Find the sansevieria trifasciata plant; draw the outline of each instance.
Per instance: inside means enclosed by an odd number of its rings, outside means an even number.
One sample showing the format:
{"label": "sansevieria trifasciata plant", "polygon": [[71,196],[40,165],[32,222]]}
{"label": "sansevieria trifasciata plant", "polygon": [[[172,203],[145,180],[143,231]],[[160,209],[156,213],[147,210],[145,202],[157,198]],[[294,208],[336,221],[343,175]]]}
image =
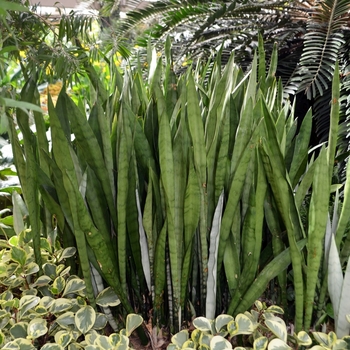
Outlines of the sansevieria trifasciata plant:
{"label": "sansevieria trifasciata plant", "polygon": [[[149,48],[147,62],[126,68],[122,73],[111,63],[111,87],[107,92],[92,66],[86,63],[85,70],[91,81],[90,110],[86,112],[83,99],[77,105],[63,88],[55,105],[48,97],[51,141],[47,139],[41,114],[35,113],[36,134],[30,130],[27,115],[19,114],[19,126],[24,136],[24,148],[19,142],[15,126],[11,117],[11,140],[27,205],[38,235],[46,236],[54,224],[65,246],[76,246],[80,262],[79,269],[85,280],[87,297],[94,308],[96,296],[92,287],[91,264],[108,286],[113,288],[128,314],[137,310],[146,318],[152,316],[154,323],[171,325],[178,330],[183,320],[199,314],[211,319],[223,311],[233,315],[246,311],[266,290],[268,283],[276,277],[281,288],[281,303],[286,303],[287,267],[292,266],[296,309],[296,326],[298,330],[311,323],[313,294],[308,292],[304,303],[304,286],[315,288],[315,280],[320,264],[303,246],[319,251],[319,242],[326,220],[322,217],[328,209],[327,197],[330,191],[330,176],[334,162],[334,127],[328,149],[322,148],[318,156],[308,154],[308,147],[312,123],[312,113],[308,113],[298,128],[293,106],[284,97],[282,83],[275,79],[277,51],[273,54],[268,70],[265,63],[262,41],[248,73],[237,66],[233,54],[225,67],[221,66],[220,50],[211,63],[188,70],[179,76],[172,71],[171,44],[167,40],[163,58]],[[30,78],[22,92],[22,99],[33,102],[36,95],[36,80]],[[313,191],[310,207],[308,225],[304,226],[300,212],[312,185]],[[326,181],[326,194],[321,193],[322,180]],[[337,125],[335,110],[332,123]],[[302,271],[305,263],[312,268]]]}

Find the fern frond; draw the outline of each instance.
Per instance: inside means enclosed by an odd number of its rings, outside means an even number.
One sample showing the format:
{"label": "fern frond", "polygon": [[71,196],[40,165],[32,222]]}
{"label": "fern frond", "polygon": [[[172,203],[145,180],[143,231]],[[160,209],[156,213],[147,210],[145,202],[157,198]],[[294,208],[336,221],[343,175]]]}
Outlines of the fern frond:
{"label": "fern frond", "polygon": [[319,0],[316,5],[307,23],[307,32],[304,38],[304,46],[299,66],[292,80],[291,85],[297,92],[304,91],[309,99],[314,98],[319,94],[322,95],[329,87],[333,76],[335,63],[338,59],[340,50],[344,43],[344,38],[342,30],[347,25],[347,14],[350,9],[350,4],[348,0],[329,0],[323,1]]}

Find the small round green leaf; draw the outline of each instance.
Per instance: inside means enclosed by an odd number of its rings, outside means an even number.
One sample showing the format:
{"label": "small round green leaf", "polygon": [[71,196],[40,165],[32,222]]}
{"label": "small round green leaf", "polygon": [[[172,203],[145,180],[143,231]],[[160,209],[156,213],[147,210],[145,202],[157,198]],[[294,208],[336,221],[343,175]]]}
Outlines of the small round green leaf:
{"label": "small round green leaf", "polygon": [[171,342],[177,346],[181,349],[183,344],[189,339],[189,335],[187,330],[182,330],[171,337]]}
{"label": "small round green leaf", "polygon": [[12,341],[4,345],[5,346],[1,349],[8,349],[8,350],[12,349],[17,350],[17,349],[24,350],[36,350],[31,341],[27,339],[16,339]]}
{"label": "small round green leaf", "polygon": [[203,332],[211,332],[212,326],[212,321],[204,317],[198,317],[194,319],[193,322],[194,327],[202,331]]}
{"label": "small round green leaf", "polygon": [[0,310],[0,329],[2,329],[7,325],[9,321],[11,316],[9,312],[7,312],[4,310]]}
{"label": "small round green leaf", "polygon": [[320,332],[312,332],[313,335],[316,341],[321,345],[327,347],[328,345],[328,338],[327,334]]}
{"label": "small round green leaf", "polygon": [[23,267],[24,266],[26,261],[27,255],[24,249],[14,246],[11,249],[11,259],[19,264]]}
{"label": "small round green leaf", "polygon": [[231,315],[221,314],[223,315],[219,315],[215,320],[215,327],[217,332],[220,332],[223,328],[227,326],[228,323],[234,319]]}
{"label": "small round green leaf", "polygon": [[56,343],[60,345],[64,348],[66,348],[70,342],[71,342],[73,338],[72,334],[64,330],[57,332],[54,337]]}
{"label": "small round green leaf", "polygon": [[83,333],[84,334],[88,332],[93,326],[95,322],[96,318],[96,314],[93,308],[89,305],[83,307],[76,313],[75,318],[75,323],[79,331]]}
{"label": "small round green leaf", "polygon": [[304,331],[300,331],[297,335],[297,340],[299,345],[306,346],[308,346],[312,344],[312,340],[310,336]]}
{"label": "small round green leaf", "polygon": [[1,330],[0,331],[0,346],[4,343],[5,339],[5,336]]}
{"label": "small round green leaf", "polygon": [[290,347],[283,341],[280,339],[276,338],[272,340],[271,340],[268,346],[268,350],[291,350],[292,348]]}
{"label": "small round green leaf", "polygon": [[39,304],[40,300],[40,298],[36,296],[27,295],[29,296],[24,296],[21,298],[19,303],[20,317],[21,319],[25,314],[25,313],[31,309],[33,309]]}
{"label": "small round green leaf", "polygon": [[57,295],[61,294],[66,285],[64,277],[58,276],[54,281],[50,289],[50,290],[53,295]]}
{"label": "small round green leaf", "polygon": [[59,258],[58,262],[60,262],[65,259],[69,258],[75,255],[76,253],[76,248],[74,247],[71,247],[64,249],[60,257]]}
{"label": "small round green leaf", "polygon": [[86,334],[85,335],[85,341],[86,341],[88,345],[94,345],[97,338],[98,338],[99,334],[93,329],[92,329]]}
{"label": "small round green leaf", "polygon": [[109,335],[109,342],[114,348],[120,341],[121,337],[120,335],[116,333],[113,333]]}
{"label": "small round green leaf", "polygon": [[70,329],[72,324],[73,326],[75,323],[75,316],[73,312],[69,311],[57,317],[56,321],[62,328],[66,329]]}
{"label": "small round green leaf", "polygon": [[106,326],[107,322],[108,321],[106,315],[102,313],[96,313],[96,318],[95,322],[93,326],[93,329],[97,329],[98,330],[102,329]]}
{"label": "small round green leaf", "polygon": [[64,298],[60,298],[53,301],[49,309],[51,313],[56,314],[62,313],[71,309],[72,305],[73,305],[71,300],[69,299]]}
{"label": "small round green leaf", "polygon": [[37,273],[39,271],[39,267],[38,264],[34,263],[35,262],[31,262],[25,266],[24,272],[26,276],[27,276]]}
{"label": "small round green leaf", "polygon": [[286,326],[283,320],[281,318],[279,321],[267,319],[266,321],[265,319],[265,323],[270,330],[280,339],[285,342],[287,341],[287,331]]}
{"label": "small round green leaf", "polygon": [[20,338],[24,338],[25,339],[27,335],[27,331],[28,323],[26,322],[18,322],[11,327],[9,331],[11,335],[14,339]]}
{"label": "small round green leaf", "polygon": [[82,280],[78,278],[72,278],[74,279],[70,279],[67,283],[64,291],[62,295],[63,296],[67,295],[68,294],[75,294],[80,291],[82,291],[85,287],[85,282]]}
{"label": "small round green leaf", "polygon": [[262,336],[254,340],[253,347],[254,350],[265,350],[268,344],[268,339],[266,337]]}
{"label": "small round green leaf", "polygon": [[46,251],[51,253],[52,251],[51,245],[50,244],[46,238],[41,237],[40,240],[40,248],[46,250]]}
{"label": "small round green leaf", "polygon": [[46,323],[46,319],[36,318],[29,322],[27,330],[28,336],[32,339],[36,339],[40,337],[47,333],[48,329]]}
{"label": "small round green leaf", "polygon": [[43,286],[45,286],[49,284],[52,280],[49,276],[43,275],[44,276],[40,276],[31,286],[33,287],[38,286],[38,287]]}
{"label": "small round green leaf", "polygon": [[103,307],[112,306],[116,306],[120,304],[120,301],[118,297],[114,291],[111,287],[109,287],[105,289],[100,293],[98,295],[96,298],[96,304]]}
{"label": "small round green leaf", "polygon": [[239,329],[237,334],[249,334],[253,333],[255,328],[253,323],[249,317],[244,314],[238,314],[235,319],[238,325],[238,329]]}
{"label": "small round green leaf", "polygon": [[233,320],[229,322],[227,326],[227,329],[230,335],[233,336],[237,335],[239,331],[239,327],[238,323],[234,320]]}
{"label": "small round green leaf", "polygon": [[126,335],[129,336],[130,336],[132,332],[142,324],[143,320],[143,319],[140,315],[134,314],[128,314],[126,320]]}
{"label": "small round green leaf", "polygon": [[43,266],[43,270],[45,275],[49,276],[53,281],[57,276],[56,268],[57,268],[55,264],[47,263],[46,262]]}
{"label": "small round green leaf", "polygon": [[112,350],[113,348],[113,347],[109,341],[109,338],[107,336],[101,335],[99,336],[98,336],[96,340],[94,345],[96,345],[105,350]]}
{"label": "small round green leaf", "polygon": [[61,345],[53,343],[47,343],[49,344],[45,344],[42,348],[41,346],[41,350],[64,350],[64,346],[63,348]]}
{"label": "small round green leaf", "polygon": [[280,307],[276,305],[271,305],[270,308],[269,306],[265,312],[269,312],[279,314],[284,314],[284,310]]}
{"label": "small round green leaf", "polygon": [[232,344],[227,340],[221,336],[217,336],[217,335],[213,337],[210,342],[210,346],[211,350],[221,350],[232,349]]}

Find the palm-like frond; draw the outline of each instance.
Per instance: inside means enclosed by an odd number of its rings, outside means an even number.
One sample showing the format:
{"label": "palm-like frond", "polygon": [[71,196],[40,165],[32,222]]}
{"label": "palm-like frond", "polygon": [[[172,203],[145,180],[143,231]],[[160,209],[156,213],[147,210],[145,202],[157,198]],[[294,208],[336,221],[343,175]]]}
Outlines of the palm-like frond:
{"label": "palm-like frond", "polygon": [[350,9],[350,4],[348,0],[318,0],[307,22],[307,31],[304,38],[304,47],[299,66],[290,83],[293,90],[300,91],[305,91],[309,98],[315,98],[318,94],[322,95],[329,86],[333,76],[335,63],[339,58],[339,53],[341,48],[344,44],[344,38],[343,31],[347,24],[347,14]]}
{"label": "palm-like frond", "polygon": [[307,15],[310,9],[306,1],[247,1],[213,1],[189,0],[185,1],[173,0],[163,0],[153,3],[145,9],[128,13],[127,19],[116,26],[115,39],[117,41],[128,33],[134,27],[146,21],[157,19],[157,23],[151,26],[138,40],[138,44],[144,47],[149,40],[156,44],[162,41],[167,35],[173,38],[173,50],[175,54],[175,60],[189,54],[191,58],[209,56],[219,48],[223,42],[227,52],[236,51],[238,60],[250,62],[251,54],[257,46],[257,37],[259,32],[263,34],[266,45],[281,40],[283,46],[288,40],[292,40],[300,30],[300,23],[306,22]]}

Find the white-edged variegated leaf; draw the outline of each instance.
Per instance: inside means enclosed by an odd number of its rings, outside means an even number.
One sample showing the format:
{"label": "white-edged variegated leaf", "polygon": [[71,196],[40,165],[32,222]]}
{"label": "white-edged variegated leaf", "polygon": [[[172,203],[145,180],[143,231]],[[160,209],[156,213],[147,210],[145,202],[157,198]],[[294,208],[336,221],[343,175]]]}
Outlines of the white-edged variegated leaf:
{"label": "white-edged variegated leaf", "polygon": [[178,347],[174,344],[170,344],[167,346],[167,350],[178,350]]}
{"label": "white-edged variegated leaf", "polygon": [[59,258],[58,262],[60,262],[65,259],[69,258],[75,255],[76,253],[76,248],[74,247],[67,247],[69,248],[65,248],[62,252],[61,256]]}
{"label": "white-edged variegated leaf", "polygon": [[88,332],[93,326],[95,322],[96,318],[96,313],[94,309],[90,305],[86,305],[76,312],[75,317],[75,323],[79,331],[83,333],[84,334]]}
{"label": "white-edged variegated leaf", "polygon": [[126,320],[126,335],[129,336],[131,335],[133,331],[141,325],[143,321],[143,319],[140,315],[134,314],[128,314]]}
{"label": "white-edged variegated leaf", "polygon": [[182,330],[171,337],[171,342],[181,349],[183,344],[189,339],[189,335],[187,330]]}
{"label": "white-edged variegated leaf", "polygon": [[73,338],[72,334],[66,331],[67,330],[63,330],[57,332],[54,337],[56,343],[60,345],[64,348],[66,348],[72,340]]}
{"label": "white-edged variegated leaf", "polygon": [[105,350],[112,350],[113,348],[112,344],[109,342],[109,338],[108,337],[103,335],[99,335],[96,340],[94,345],[96,345]]}
{"label": "white-edged variegated leaf", "polygon": [[62,276],[58,276],[54,281],[50,289],[51,293],[55,295],[61,294],[64,288],[65,288],[66,282],[64,278]]}
{"label": "white-edged variegated leaf", "polygon": [[98,295],[96,298],[96,304],[103,307],[114,306],[116,306],[120,304],[120,301],[118,297],[114,291],[111,287],[108,287],[105,289],[100,293]]}
{"label": "white-edged variegated leaf", "polygon": [[43,286],[47,286],[52,280],[49,276],[43,275],[44,276],[40,276],[31,286],[32,287],[39,286],[37,287]]}
{"label": "white-edged variegated leaf", "polygon": [[200,338],[200,342],[201,346],[206,345],[210,350],[210,342],[213,337],[213,335],[208,333],[202,333]]}
{"label": "white-edged variegated leaf", "polygon": [[106,326],[107,322],[107,317],[102,313],[96,313],[96,317],[95,324],[94,322],[93,328],[98,330],[102,329]]}
{"label": "white-edged variegated leaf", "polygon": [[337,340],[337,335],[332,331],[328,333],[328,342],[330,348],[331,346],[331,349],[336,342]]}
{"label": "white-edged variegated leaf", "polygon": [[220,314],[215,320],[215,327],[217,332],[219,332],[231,321],[235,319],[230,315],[224,314]]}
{"label": "white-edged variegated leaf", "polygon": [[96,339],[100,336],[99,335],[94,329],[92,329],[86,334],[85,335],[85,340],[88,345],[92,345],[95,344]]}
{"label": "white-edged variegated leaf", "polygon": [[283,341],[280,339],[276,338],[269,342],[268,346],[268,350],[288,350],[293,349],[290,347]]}
{"label": "white-edged variegated leaf", "polygon": [[232,349],[232,346],[230,342],[221,336],[215,336],[211,339],[210,344],[210,349],[213,350],[221,350]]}
{"label": "white-edged variegated leaf", "polygon": [[234,320],[230,321],[227,325],[227,329],[229,333],[231,336],[232,337],[238,334],[239,330],[239,328],[238,323]]}
{"label": "white-edged variegated leaf", "polygon": [[32,339],[36,339],[46,334],[48,330],[46,322],[46,320],[41,318],[34,318],[29,322],[27,330],[28,336]]}
{"label": "white-edged variegated leaf", "polygon": [[51,313],[56,315],[57,314],[67,311],[72,308],[73,305],[72,300],[65,298],[58,298],[60,299],[55,299],[51,304],[49,309]]}
{"label": "white-edged variegated leaf", "polygon": [[67,330],[71,328],[72,327],[70,326],[75,324],[75,316],[73,312],[69,311],[57,317],[56,321],[62,328],[67,329]]}
{"label": "white-edged variegated leaf", "polygon": [[254,304],[255,306],[258,310],[259,311],[263,310],[263,305],[261,301],[257,300],[256,300]]}
{"label": "white-edged variegated leaf", "polygon": [[268,339],[266,337],[262,336],[254,340],[254,342],[253,346],[254,350],[265,350],[267,347],[268,343]]}
{"label": "white-edged variegated leaf", "polygon": [[96,345],[89,345],[83,348],[86,350],[102,350],[104,349]]}
{"label": "white-edged variegated leaf", "polygon": [[36,347],[34,347],[31,340],[27,339],[16,339],[6,344],[1,348],[4,350],[19,350],[17,349],[24,350],[36,350]]}
{"label": "white-edged variegated leaf", "polygon": [[212,321],[204,317],[198,317],[193,320],[193,326],[198,329],[202,331],[203,332],[211,332],[212,326]]}
{"label": "white-edged variegated leaf", "polygon": [[221,192],[214,214],[210,236],[208,267],[207,289],[206,300],[206,318],[210,319],[214,319],[215,315],[216,307],[217,276],[217,261],[220,232],[222,215],[224,196],[224,191]]}
{"label": "white-edged variegated leaf", "polygon": [[297,335],[297,340],[299,345],[306,346],[308,346],[312,344],[312,340],[310,336],[304,331],[300,331]]}
{"label": "white-edged variegated leaf", "polygon": [[85,347],[84,347],[81,345],[79,344],[81,343],[72,343],[68,345],[68,350],[82,350],[87,348]]}
{"label": "white-edged variegated leaf", "polygon": [[315,339],[321,346],[328,347],[328,338],[327,334],[320,332],[312,332],[313,335]]}
{"label": "white-edged variegated leaf", "polygon": [[335,324],[336,332],[337,330],[337,323],[339,312],[339,301],[340,301],[343,282],[343,274],[338,252],[335,241],[334,235],[331,236],[331,242],[329,250],[328,267],[328,288],[329,294],[331,299],[334,312]]}
{"label": "white-edged variegated leaf", "polygon": [[45,296],[41,298],[39,305],[41,305],[43,307],[47,309],[51,306],[55,299],[49,296]]}
{"label": "white-edged variegated leaf", "polygon": [[63,348],[61,345],[53,343],[49,343],[45,344],[42,348],[41,346],[41,350],[64,350],[64,346]]}
{"label": "white-edged variegated leaf", "polygon": [[85,282],[79,278],[73,278],[68,281],[66,285],[63,293],[62,296],[64,296],[68,294],[75,294],[80,291],[82,291],[85,287]]}
{"label": "white-edged variegated leaf", "polygon": [[250,318],[243,314],[238,314],[235,319],[238,325],[238,333],[236,334],[250,334],[254,332],[255,327],[253,323]]}
{"label": "white-edged variegated leaf", "polygon": [[341,338],[349,335],[350,331],[350,324],[348,321],[346,316],[350,313],[350,300],[349,296],[350,286],[350,258],[349,258],[343,281],[340,299],[339,302],[339,306],[338,319],[336,325],[337,326],[336,331],[338,338]]}
{"label": "white-edged variegated leaf", "polygon": [[345,340],[341,339],[338,339],[335,343],[332,348],[332,350],[341,350],[348,349],[348,344]]}
{"label": "white-edged variegated leaf", "polygon": [[121,338],[120,334],[117,333],[113,333],[109,335],[109,341],[111,345],[115,347],[115,346],[120,342]]}
{"label": "white-edged variegated leaf", "polygon": [[30,309],[34,309],[39,303],[40,301],[40,297],[29,295],[25,296],[24,296],[20,299],[19,306],[20,314],[19,312],[20,320],[24,315],[24,314],[30,310]]}
{"label": "white-edged variegated leaf", "polygon": [[26,322],[19,322],[17,323],[16,323],[10,328],[9,333],[11,334],[12,338],[17,339],[23,338],[25,339],[27,335],[27,331],[28,323]]}
{"label": "white-edged variegated leaf", "polygon": [[266,310],[266,312],[278,314],[284,314],[284,310],[280,307],[276,305],[273,305],[269,306]]}
{"label": "white-edged variegated leaf", "polygon": [[32,262],[31,262],[25,266],[25,269],[24,274],[27,276],[37,273],[39,271],[39,267],[36,263]]}
{"label": "white-edged variegated leaf", "polygon": [[283,320],[279,321],[267,319],[266,318],[265,323],[270,330],[280,339],[285,342],[287,341],[287,331],[286,326]]}

